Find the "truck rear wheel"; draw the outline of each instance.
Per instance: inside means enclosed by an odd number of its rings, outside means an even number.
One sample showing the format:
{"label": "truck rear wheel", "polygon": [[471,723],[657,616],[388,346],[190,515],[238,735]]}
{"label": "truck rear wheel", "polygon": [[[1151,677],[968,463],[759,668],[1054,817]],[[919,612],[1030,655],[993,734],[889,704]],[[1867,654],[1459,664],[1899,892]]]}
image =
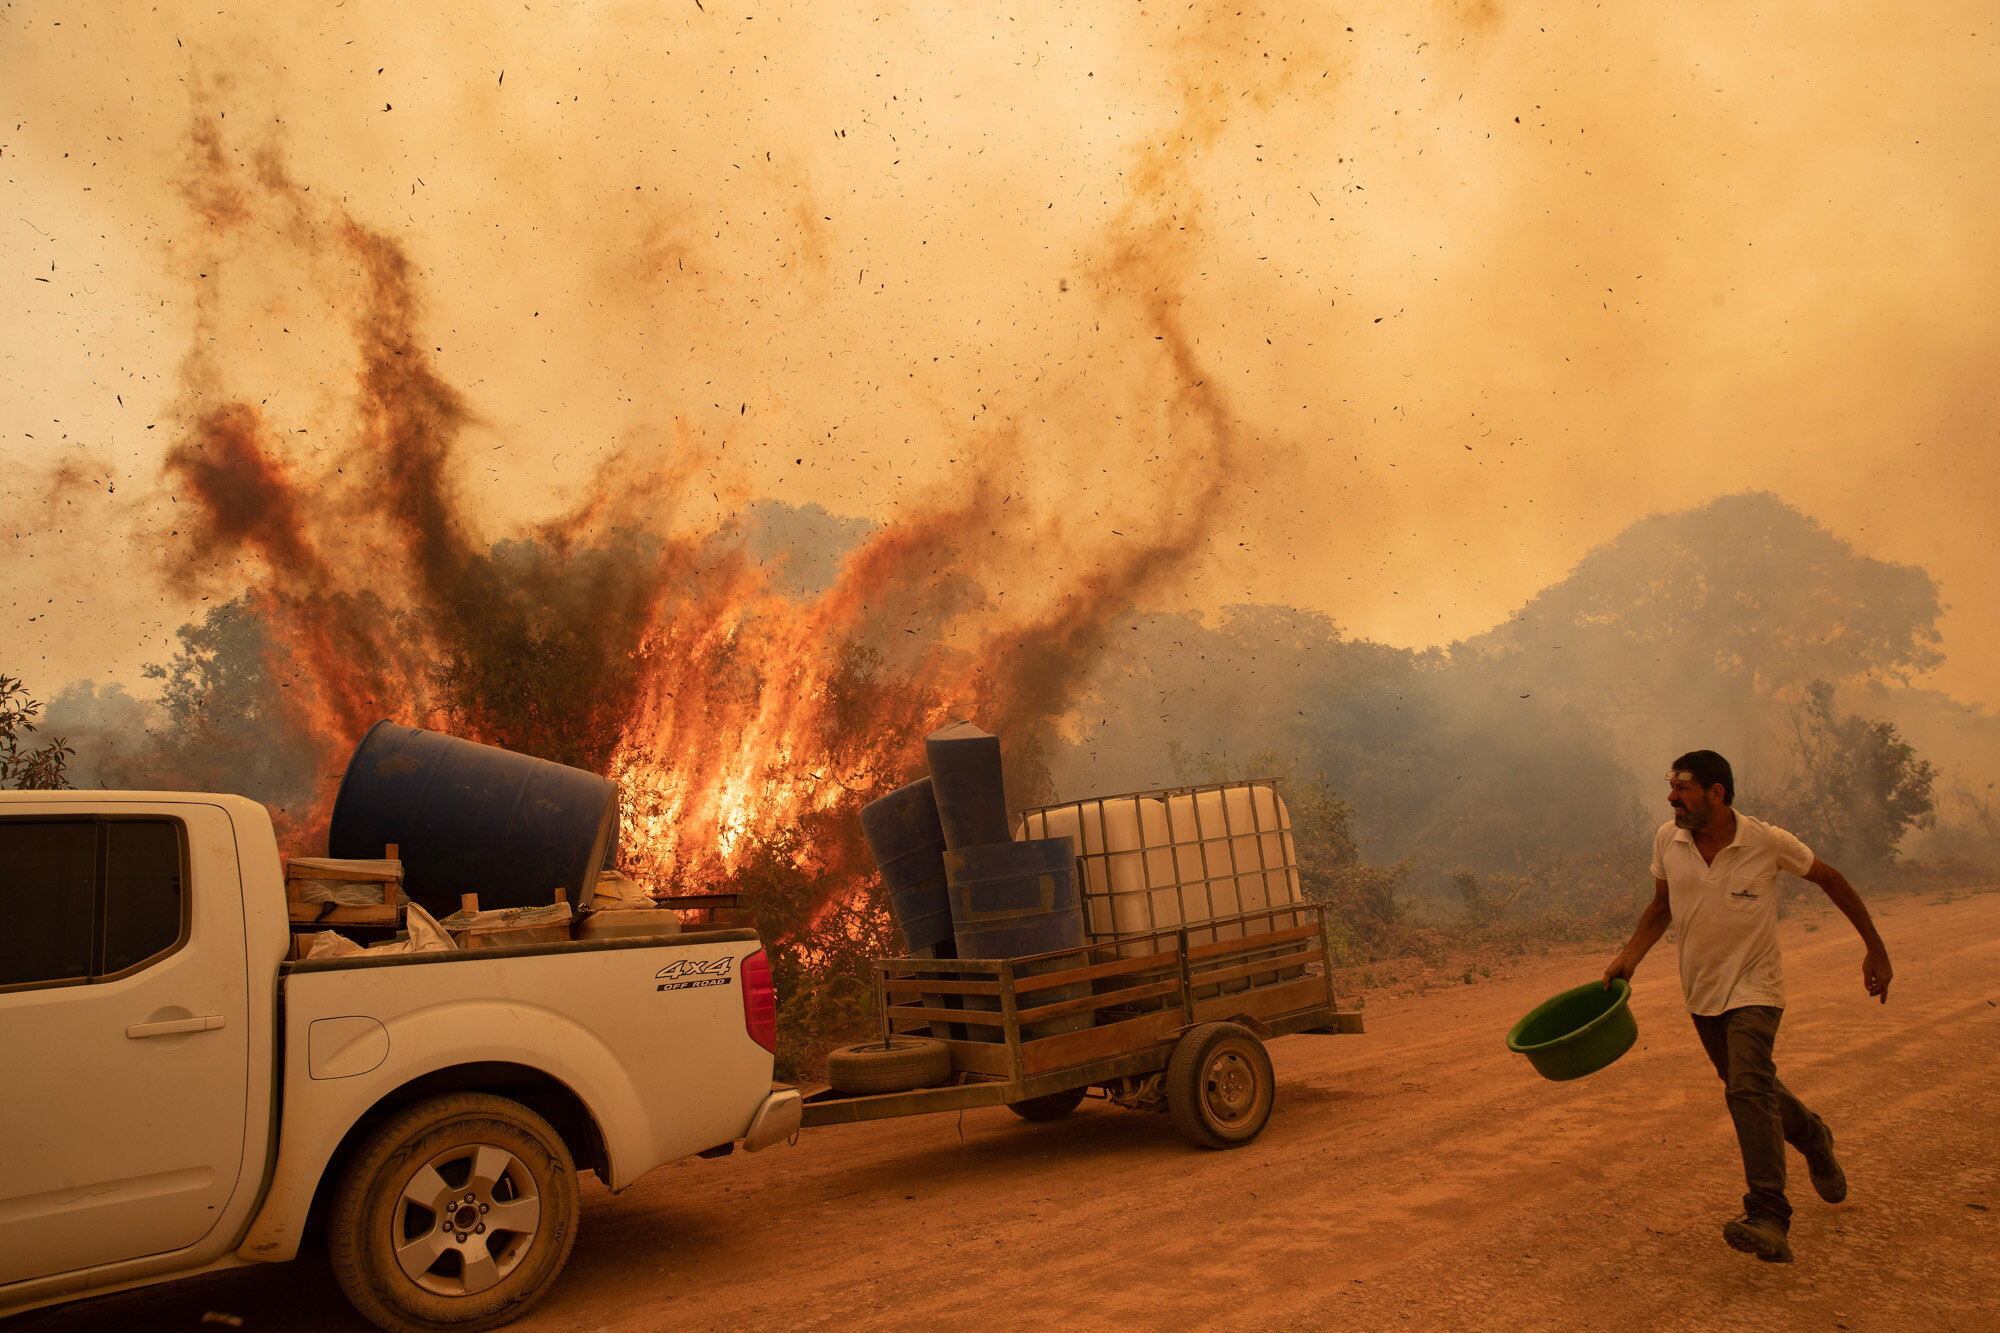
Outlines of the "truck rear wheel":
{"label": "truck rear wheel", "polygon": [[1166,1086],[1169,1114],[1176,1128],[1196,1145],[1216,1149],[1236,1147],[1252,1141],[1266,1125],[1274,1103],[1274,1080],[1269,1057],[1257,1035],[1237,1023],[1203,1023],[1189,1030],[1174,1048],[1167,1069]]}
{"label": "truck rear wheel", "polygon": [[543,1118],[516,1102],[488,1094],[462,1093],[426,1100],[395,1115],[372,1133],[347,1167],[335,1192],[329,1222],[329,1253],[337,1280],[360,1314],[393,1333],[487,1330],[513,1321],[544,1295],[568,1259],[574,1240],[579,1199],[574,1163],[560,1137]]}

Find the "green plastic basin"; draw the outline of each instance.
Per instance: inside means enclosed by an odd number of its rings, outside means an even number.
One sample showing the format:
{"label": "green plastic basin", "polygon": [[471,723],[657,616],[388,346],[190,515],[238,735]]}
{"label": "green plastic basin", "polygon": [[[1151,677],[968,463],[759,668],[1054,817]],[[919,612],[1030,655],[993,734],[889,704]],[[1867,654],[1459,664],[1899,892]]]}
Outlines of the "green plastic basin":
{"label": "green plastic basin", "polygon": [[1593,1073],[1613,1063],[1633,1045],[1637,1036],[1636,1022],[1629,1008],[1630,983],[1619,977],[1607,990],[1599,980],[1567,990],[1540,1004],[1515,1024],[1507,1036],[1507,1048],[1526,1056],[1539,1074],[1552,1081],[1565,1081]]}

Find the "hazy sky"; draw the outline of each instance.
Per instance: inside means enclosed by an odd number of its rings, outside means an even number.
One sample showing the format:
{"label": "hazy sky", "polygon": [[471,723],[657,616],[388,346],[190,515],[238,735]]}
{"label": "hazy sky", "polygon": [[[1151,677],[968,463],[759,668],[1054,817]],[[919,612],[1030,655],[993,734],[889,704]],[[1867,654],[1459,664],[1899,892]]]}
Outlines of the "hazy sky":
{"label": "hazy sky", "polygon": [[[1773,489],[1874,557],[1923,565],[1943,583],[1946,665],[1930,683],[2000,704],[2000,583],[1989,548],[1999,504],[1995,201],[2000,194],[2000,19],[1988,5],[1563,4],[771,6],[739,0],[422,6],[349,0],[343,5],[13,4],[0,11],[0,253],[15,297],[0,333],[4,655],[45,697],[71,676],[135,678],[199,604],[167,594],[157,551],[177,501],[156,487],[160,457],[210,393],[254,399],[302,458],[338,458],[355,361],[336,328],[344,261],[306,230],[205,240],[187,198],[193,126],[210,116],[225,156],[265,164],[402,248],[415,268],[435,363],[479,420],[462,445],[465,494],[497,533],[563,507],[619,441],[713,452],[700,484],[711,512],[755,493],[883,519],[932,503],[985,466],[1030,505],[1120,537],[1200,470],[1162,414],[1161,317],[1183,331],[1237,429],[1208,555],[1163,604],[1282,601],[1326,610],[1352,633],[1417,646],[1480,632],[1638,517],[1746,489]],[[1022,552],[1024,575],[1060,585],[1063,564]]]}

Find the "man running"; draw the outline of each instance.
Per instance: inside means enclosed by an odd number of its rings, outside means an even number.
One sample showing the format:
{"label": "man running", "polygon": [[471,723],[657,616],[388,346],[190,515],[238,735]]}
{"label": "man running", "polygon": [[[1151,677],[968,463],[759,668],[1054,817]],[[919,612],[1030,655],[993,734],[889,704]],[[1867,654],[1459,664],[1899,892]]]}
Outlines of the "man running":
{"label": "man running", "polygon": [[1777,928],[1777,871],[1784,870],[1814,882],[1853,924],[1867,949],[1861,971],[1867,993],[1885,1002],[1892,969],[1866,907],[1842,873],[1818,858],[1793,834],[1733,810],[1733,774],[1726,758],[1703,749],[1678,757],[1668,778],[1673,819],[1656,832],[1652,868],[1657,890],[1629,941],[1604,972],[1604,985],[1631,975],[1671,923],[1678,928],[1681,977],[1686,1003],[1702,1045],[1726,1085],[1726,1101],[1739,1139],[1747,1185],[1743,1216],[1723,1225],[1726,1243],[1770,1263],[1792,1261],[1788,1232],[1792,1209],[1785,1195],[1787,1141],[1804,1154],[1814,1189],[1830,1204],[1845,1199],[1847,1188],[1829,1129],[1777,1077],[1772,1052],[1785,1001]]}

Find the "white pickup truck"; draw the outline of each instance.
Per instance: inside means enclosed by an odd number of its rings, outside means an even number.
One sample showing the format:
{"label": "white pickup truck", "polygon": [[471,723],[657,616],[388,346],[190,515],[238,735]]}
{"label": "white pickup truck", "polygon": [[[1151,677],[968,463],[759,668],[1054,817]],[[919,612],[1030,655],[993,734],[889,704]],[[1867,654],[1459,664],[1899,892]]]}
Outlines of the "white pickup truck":
{"label": "white pickup truck", "polygon": [[798,1093],[771,1086],[776,1015],[766,956],[748,929],[508,948],[289,962],[288,911],[272,824],[263,806],[234,795],[101,792],[0,792],[0,1314],[214,1270],[294,1258],[309,1217],[323,1217],[337,1280],[363,1315],[388,1330],[483,1330],[513,1320],[550,1287],[574,1245],[580,1167],[618,1191],[651,1169],[695,1153],[762,1148],[791,1136],[801,1120]]}

